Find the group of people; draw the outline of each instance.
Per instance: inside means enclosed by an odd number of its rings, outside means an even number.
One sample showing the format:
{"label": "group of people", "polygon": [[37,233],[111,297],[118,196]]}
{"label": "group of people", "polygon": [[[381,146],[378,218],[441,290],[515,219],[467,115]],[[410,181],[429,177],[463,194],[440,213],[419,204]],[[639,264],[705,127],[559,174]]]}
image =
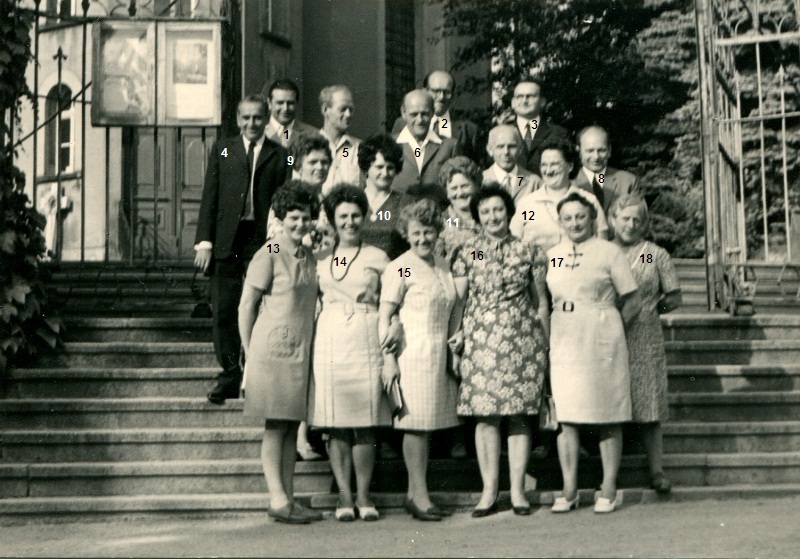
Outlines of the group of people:
{"label": "group of people", "polygon": [[516,118],[489,131],[483,151],[477,125],[450,117],[455,84],[451,74],[437,70],[426,77],[424,87],[406,94],[393,134],[378,133],[361,142],[348,133],[354,110],[352,93],[344,86],[326,87],[319,96],[325,126],[319,131],[294,119],[299,92],[290,80],[278,80],[266,91],[266,99],[251,95],[240,102],[237,115],[241,136],[216,142],[210,155],[198,225],[196,265],[211,275],[214,345],[222,370],[208,400],[217,405],[244,394],[244,415],[265,425],[261,458],[270,498],[269,515],[279,522],[304,524],[323,518],[293,498],[293,474],[298,451],[310,451],[306,431],[322,433],[340,496],[334,517],[341,521],[380,519],[369,492],[381,432],[391,427],[402,435],[402,455],[409,475],[405,509],[418,520],[437,521],[451,514],[431,501],[426,476],[433,432],[471,423],[483,485],[482,495],[471,515],[482,518],[497,511],[502,434],[506,432],[512,512],[527,516],[531,511],[524,489],[536,416],[551,391],[558,423],[556,443],[563,479],[563,493],[554,502],[552,512],[569,512],[579,505],[577,478],[581,427],[599,432],[603,481],[593,510],[612,513],[622,502],[616,486],[622,448],[622,423],[641,423],[655,491],[671,490],[661,466],[661,424],[667,417],[666,363],[659,315],[680,306],[680,290],[669,253],[646,239],[649,212],[634,175],[609,167],[609,135],[601,126],[588,126],[575,137],[581,166],[572,177],[574,149],[565,130],[543,117],[542,83],[528,78],[516,86],[511,104]]}

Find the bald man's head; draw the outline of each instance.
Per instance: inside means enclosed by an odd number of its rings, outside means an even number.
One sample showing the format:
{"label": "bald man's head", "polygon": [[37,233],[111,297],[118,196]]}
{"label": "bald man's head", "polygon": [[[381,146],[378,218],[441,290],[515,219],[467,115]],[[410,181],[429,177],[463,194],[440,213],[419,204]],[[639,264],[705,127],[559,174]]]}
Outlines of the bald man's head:
{"label": "bald man's head", "polygon": [[430,123],[434,113],[434,100],[426,90],[422,89],[415,89],[406,94],[401,109],[402,116],[409,130],[418,142],[422,142],[429,132]]}
{"label": "bald man's head", "polygon": [[453,99],[455,86],[455,81],[451,74],[445,71],[437,70],[428,74],[424,81],[424,86],[427,91],[434,99],[434,111],[436,115],[441,117],[448,111]]}
{"label": "bald man's head", "polygon": [[611,147],[609,141],[609,136],[606,130],[599,126],[590,126],[583,129],[578,136],[579,152],[581,163],[585,168],[595,173],[600,173],[606,168],[611,154]]}
{"label": "bald man's head", "polygon": [[503,124],[493,127],[488,135],[487,151],[497,165],[504,171],[509,172],[515,167],[522,139],[516,126]]}

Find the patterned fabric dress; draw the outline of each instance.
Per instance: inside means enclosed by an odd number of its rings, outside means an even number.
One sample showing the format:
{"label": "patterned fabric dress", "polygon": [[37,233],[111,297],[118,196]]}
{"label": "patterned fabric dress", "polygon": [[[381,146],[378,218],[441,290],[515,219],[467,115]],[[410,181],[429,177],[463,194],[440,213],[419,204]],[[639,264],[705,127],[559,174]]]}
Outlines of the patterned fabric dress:
{"label": "patterned fabric dress", "polygon": [[445,262],[437,257],[433,267],[409,250],[387,266],[382,278],[381,302],[390,302],[399,305],[399,316],[404,329],[404,342],[398,353],[398,363],[400,371],[400,386],[408,414],[402,418],[396,417],[394,425],[396,429],[429,431],[448,428],[460,424],[456,414],[457,386],[456,380],[446,372],[448,328],[451,314],[456,298],[453,276]]}
{"label": "patterned fabric dress", "polygon": [[458,249],[453,264],[453,277],[468,277],[469,291],[463,322],[465,345],[461,368],[462,379],[457,411],[460,416],[496,416],[529,415],[538,413],[543,383],[548,366],[547,342],[529,290],[537,268],[543,273],[545,264],[540,252],[510,235],[498,243],[482,233]]}
{"label": "patterned fabric dress", "polygon": [[676,272],[669,255],[666,250],[651,242],[645,241],[627,250],[633,275],[638,285],[643,301],[642,311],[627,325],[626,331],[628,347],[631,382],[632,422],[662,422],[668,419],[668,409],[667,370],[662,326],[657,309],[657,305],[662,296],[680,289]]}
{"label": "patterned fabric dress", "polygon": [[317,319],[314,348],[313,373],[309,398],[309,425],[321,428],[354,428],[391,425],[391,415],[382,390],[381,377],[383,359],[378,333],[378,307],[381,277],[389,261],[384,251],[363,243],[357,254],[344,265],[333,266],[332,254],[319,261],[317,267],[321,297],[321,310]]}
{"label": "patterned fabric dress", "polygon": [[444,257],[446,261],[452,264],[457,249],[461,246],[471,241],[481,230],[480,225],[475,222],[471,215],[461,216],[449,205],[443,217],[444,228],[437,241],[436,251],[439,255]]}
{"label": "patterned fabric dress", "polygon": [[637,286],[623,253],[614,243],[594,237],[580,243],[565,241],[548,250],[547,285],[553,300],[550,343],[551,383],[558,421],[565,423],[588,424],[605,424],[629,421],[631,417],[630,382],[627,346],[622,318],[616,306],[617,298],[635,291]]}

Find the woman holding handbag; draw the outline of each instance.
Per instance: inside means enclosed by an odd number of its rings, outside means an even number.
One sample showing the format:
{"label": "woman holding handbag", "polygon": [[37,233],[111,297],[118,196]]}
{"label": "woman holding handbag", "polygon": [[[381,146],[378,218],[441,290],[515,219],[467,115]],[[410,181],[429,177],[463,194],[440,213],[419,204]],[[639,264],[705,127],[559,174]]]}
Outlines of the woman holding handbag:
{"label": "woman holding handbag", "polygon": [[508,451],[512,508],[516,515],[530,515],[530,505],[524,494],[524,481],[531,445],[531,416],[538,413],[542,397],[542,388],[548,365],[547,347],[548,311],[544,289],[545,263],[540,251],[512,236],[509,231],[509,220],[515,210],[513,198],[501,185],[489,184],[475,194],[470,201],[471,216],[481,225],[481,232],[456,250],[452,268],[459,296],[466,299],[463,327],[464,349],[460,369],[462,379],[457,410],[460,416],[473,416],[477,422],[475,434],[476,450],[483,483],[482,496],[471,516],[483,517],[497,512],[501,442],[500,429],[504,419],[508,424]]}

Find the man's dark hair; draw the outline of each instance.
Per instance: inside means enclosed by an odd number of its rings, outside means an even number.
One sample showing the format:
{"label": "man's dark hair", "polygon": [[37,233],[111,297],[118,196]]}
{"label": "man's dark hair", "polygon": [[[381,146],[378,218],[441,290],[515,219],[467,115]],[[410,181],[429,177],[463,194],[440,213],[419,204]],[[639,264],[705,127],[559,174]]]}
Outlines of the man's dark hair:
{"label": "man's dark hair", "polygon": [[271,99],[273,91],[277,89],[282,90],[288,90],[294,92],[297,100],[299,101],[300,94],[299,89],[293,81],[289,79],[280,79],[274,81],[270,86],[267,92],[267,99]]}

